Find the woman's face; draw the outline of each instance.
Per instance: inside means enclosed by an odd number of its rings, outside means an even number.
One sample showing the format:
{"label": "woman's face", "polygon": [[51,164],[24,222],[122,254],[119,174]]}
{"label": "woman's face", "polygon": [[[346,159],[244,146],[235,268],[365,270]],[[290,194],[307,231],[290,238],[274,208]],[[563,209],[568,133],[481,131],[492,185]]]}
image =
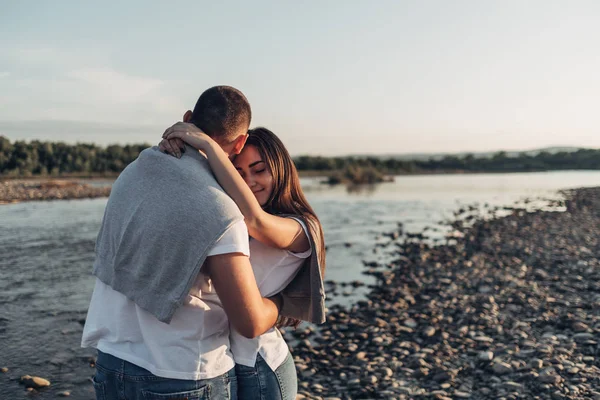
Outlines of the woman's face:
{"label": "woman's face", "polygon": [[252,145],[247,145],[240,154],[237,155],[233,161],[234,165],[246,183],[250,188],[261,206],[264,206],[270,198],[273,188],[273,177],[267,165],[261,156],[257,148]]}

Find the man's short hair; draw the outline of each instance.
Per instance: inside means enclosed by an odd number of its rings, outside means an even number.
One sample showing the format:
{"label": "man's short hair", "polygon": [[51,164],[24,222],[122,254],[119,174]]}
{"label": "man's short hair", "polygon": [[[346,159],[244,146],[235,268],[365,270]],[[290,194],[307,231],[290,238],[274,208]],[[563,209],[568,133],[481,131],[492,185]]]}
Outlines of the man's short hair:
{"label": "man's short hair", "polygon": [[229,86],[215,86],[202,93],[197,102],[194,108],[190,122],[195,125],[208,135],[214,139],[221,142],[229,142],[235,140],[241,130],[244,134],[248,130],[251,119],[251,109],[248,101],[241,91]]}

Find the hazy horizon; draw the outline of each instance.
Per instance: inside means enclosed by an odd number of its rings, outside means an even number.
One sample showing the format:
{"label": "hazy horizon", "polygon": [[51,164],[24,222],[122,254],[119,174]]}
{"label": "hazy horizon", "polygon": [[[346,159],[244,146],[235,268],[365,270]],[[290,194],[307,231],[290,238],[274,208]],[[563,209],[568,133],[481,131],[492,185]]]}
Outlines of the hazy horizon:
{"label": "hazy horizon", "polygon": [[600,114],[596,109],[600,101],[600,55],[597,50],[600,33],[600,3],[593,1],[482,2],[461,0],[453,2],[421,1],[343,2],[284,4],[260,1],[205,5],[191,1],[85,4],[76,2],[42,3],[27,1],[5,4],[0,19],[0,134],[10,139],[98,143],[155,143],[166,127],[180,119],[206,87],[227,83],[245,92],[253,108],[252,126],[266,126],[279,135],[293,155],[413,154],[521,151],[550,147],[600,148]]}

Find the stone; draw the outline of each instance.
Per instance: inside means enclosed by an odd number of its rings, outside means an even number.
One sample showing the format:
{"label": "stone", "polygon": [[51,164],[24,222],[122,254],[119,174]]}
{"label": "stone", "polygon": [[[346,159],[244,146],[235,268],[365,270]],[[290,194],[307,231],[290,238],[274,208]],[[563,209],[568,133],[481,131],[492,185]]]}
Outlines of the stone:
{"label": "stone", "polygon": [[320,384],[316,383],[312,385],[311,384],[311,389],[313,389],[315,391],[322,392],[325,388]]}
{"label": "stone", "polygon": [[555,369],[552,367],[548,367],[541,371],[539,375],[538,380],[544,383],[551,384],[556,384],[561,382],[562,381],[562,377],[556,373]]}
{"label": "stone", "polygon": [[541,369],[543,365],[543,361],[540,359],[533,359],[529,362],[529,366],[534,369]]}
{"label": "stone", "polygon": [[300,374],[302,377],[303,378],[309,378],[313,376],[316,372],[314,369],[305,369],[300,372]]}
{"label": "stone", "polygon": [[60,397],[68,397],[72,394],[68,391],[63,391],[56,394]]}
{"label": "stone", "polygon": [[503,385],[505,389],[515,392],[519,392],[523,389],[523,385],[519,383],[511,381],[507,381]]}
{"label": "stone", "polygon": [[51,385],[50,381],[47,380],[43,378],[35,376],[26,375],[21,377],[20,382],[26,386],[28,388],[32,388],[37,389],[49,386]]}
{"label": "stone", "polygon": [[575,340],[577,342],[581,342],[593,339],[597,337],[593,334],[591,333],[578,333],[574,335],[573,336],[573,340]]}
{"label": "stone", "polygon": [[436,330],[434,327],[430,326],[426,328],[425,327],[424,333],[423,331],[424,336],[429,337],[435,336]]}
{"label": "stone", "polygon": [[503,362],[495,362],[492,367],[493,372],[498,375],[500,375],[512,372],[512,367],[510,364]]}
{"label": "stone", "polygon": [[552,393],[552,399],[556,400],[560,400],[567,399],[567,397],[558,390]]}
{"label": "stone", "polygon": [[589,326],[582,322],[578,321],[574,323],[573,324],[572,329],[576,332],[585,332],[589,330]]}
{"label": "stone", "polygon": [[414,319],[410,318],[404,321],[404,325],[412,329],[415,329],[418,325],[416,321]]}
{"label": "stone", "polygon": [[475,341],[483,343],[491,343],[495,340],[493,338],[486,336],[478,336],[474,338]]}
{"label": "stone", "polygon": [[471,393],[461,391],[457,390],[454,393],[454,397],[459,398],[466,399],[471,397]]}
{"label": "stone", "polygon": [[6,367],[2,367],[1,369],[0,367],[0,372],[2,373],[6,373],[10,370]]}
{"label": "stone", "polygon": [[376,376],[375,375],[371,375],[369,376],[364,378],[362,381],[368,384],[373,384],[377,383],[378,380]]}
{"label": "stone", "polygon": [[480,352],[478,355],[478,360],[483,361],[492,361],[494,357],[494,353],[490,351],[485,351],[487,352]]}

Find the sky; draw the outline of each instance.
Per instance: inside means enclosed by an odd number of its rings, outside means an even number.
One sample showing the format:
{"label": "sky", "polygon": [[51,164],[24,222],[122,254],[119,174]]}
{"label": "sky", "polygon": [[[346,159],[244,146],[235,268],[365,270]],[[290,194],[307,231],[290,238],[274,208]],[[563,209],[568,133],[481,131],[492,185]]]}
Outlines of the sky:
{"label": "sky", "polygon": [[157,143],[164,130],[182,117],[207,87],[223,84],[234,86],[246,94],[253,109],[252,126],[264,126],[276,132],[293,155],[397,154],[536,149],[551,146],[600,147],[600,2],[595,0],[463,1],[428,0],[352,1],[228,1],[222,2],[194,1],[0,1],[0,133],[12,141],[33,139],[70,142],[117,143]]}

